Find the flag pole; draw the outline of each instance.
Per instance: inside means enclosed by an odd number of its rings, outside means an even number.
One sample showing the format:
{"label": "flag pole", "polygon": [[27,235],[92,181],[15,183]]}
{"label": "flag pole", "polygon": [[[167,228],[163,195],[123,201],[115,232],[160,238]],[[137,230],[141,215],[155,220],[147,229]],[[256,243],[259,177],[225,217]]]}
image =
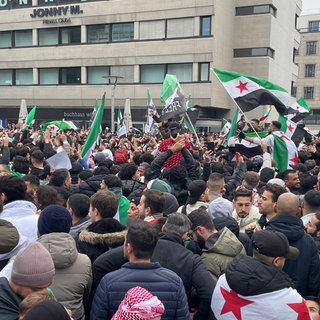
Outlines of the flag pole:
{"label": "flag pole", "polygon": [[193,125],[187,112],[186,112],[184,116],[184,117],[186,116],[195,134],[198,144],[200,145],[200,141],[195,129]]}
{"label": "flag pole", "polygon": [[[253,127],[251,123],[245,114],[237,103],[233,97],[229,94],[230,98],[231,98],[238,108],[242,113],[244,117],[247,124],[249,124],[249,125],[252,129],[256,135],[259,139],[261,142],[262,140],[260,136],[259,136],[257,132]],[[212,67],[211,69],[223,87],[224,87],[222,83],[222,82],[214,71]]]}

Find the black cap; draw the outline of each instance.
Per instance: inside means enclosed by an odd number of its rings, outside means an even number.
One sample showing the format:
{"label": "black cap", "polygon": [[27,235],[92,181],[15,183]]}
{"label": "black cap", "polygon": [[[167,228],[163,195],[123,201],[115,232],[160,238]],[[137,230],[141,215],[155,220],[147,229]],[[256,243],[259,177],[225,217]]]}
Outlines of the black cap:
{"label": "black cap", "polygon": [[170,122],[168,126],[168,128],[170,131],[173,130],[180,130],[181,128],[181,124],[177,122]]}
{"label": "black cap", "polygon": [[295,170],[297,170],[301,172],[306,172],[308,171],[307,167],[303,164],[301,163],[299,163],[295,165],[291,165],[291,168]]}
{"label": "black cap", "polygon": [[286,259],[295,260],[299,257],[299,251],[297,248],[290,246],[286,236],[282,233],[277,231],[271,230],[263,230],[257,232],[253,234],[252,238],[252,242],[253,248],[259,253],[266,256],[271,257],[285,257]]}
{"label": "black cap", "polygon": [[194,180],[189,184],[188,189],[188,193],[187,204],[193,204],[197,202],[202,194],[205,192],[206,188],[207,188],[206,183],[204,180]]}

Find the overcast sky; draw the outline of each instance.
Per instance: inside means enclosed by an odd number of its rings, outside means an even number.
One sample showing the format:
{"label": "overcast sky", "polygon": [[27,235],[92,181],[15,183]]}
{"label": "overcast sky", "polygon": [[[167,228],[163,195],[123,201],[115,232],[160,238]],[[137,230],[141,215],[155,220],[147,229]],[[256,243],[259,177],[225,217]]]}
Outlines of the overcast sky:
{"label": "overcast sky", "polygon": [[316,13],[320,13],[320,1],[318,0],[302,0],[302,8],[303,14],[309,14]]}

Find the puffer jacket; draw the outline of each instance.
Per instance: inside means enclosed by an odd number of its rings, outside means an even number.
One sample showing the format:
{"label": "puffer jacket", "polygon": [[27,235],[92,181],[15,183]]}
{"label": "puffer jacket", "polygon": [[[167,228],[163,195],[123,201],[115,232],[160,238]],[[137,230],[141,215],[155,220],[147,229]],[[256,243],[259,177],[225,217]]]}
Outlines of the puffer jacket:
{"label": "puffer jacket", "polygon": [[146,187],[146,185],[145,184],[135,180],[122,180],[122,188],[123,196],[127,197],[141,197],[143,191]]}
{"label": "puffer jacket", "polygon": [[90,319],[99,320],[104,320],[111,319],[112,315],[116,312],[118,307],[128,290],[138,285],[146,289],[159,298],[160,301],[164,304],[165,312],[160,318],[164,320],[185,320],[189,319],[189,311],[187,299],[184,287],[181,279],[173,272],[167,269],[161,267],[159,263],[133,263],[128,262],[122,266],[119,270],[113,272],[103,277],[97,289],[92,306],[91,311]]}
{"label": "puffer jacket", "polygon": [[[204,249],[201,256],[204,263],[210,273],[213,277],[216,282],[221,274],[225,273],[226,270],[231,261],[239,254],[246,254],[245,249],[242,244],[234,234],[229,229],[225,227],[222,231],[216,234],[218,238],[210,248]],[[205,245],[210,244],[210,238],[209,238]]]}
{"label": "puffer jacket", "polygon": [[91,261],[86,255],[78,253],[75,242],[71,235],[66,233],[49,233],[41,236],[38,240],[40,243],[44,245],[51,255],[55,266],[55,274],[53,284],[50,286],[58,301],[62,303],[66,307],[70,309],[75,320],[84,319],[83,295],[91,290],[92,278]]}
{"label": "puffer jacket", "polygon": [[112,218],[106,218],[93,223],[85,230],[81,231],[76,239],[76,243],[78,251],[87,255],[93,263],[98,256],[112,248],[118,247],[124,243],[125,232],[125,227],[116,220]]}
{"label": "puffer jacket", "polygon": [[89,178],[86,181],[82,182],[77,188],[76,185],[72,188],[72,192],[75,193],[82,193],[90,197],[99,190],[100,190],[100,184],[102,180],[105,176],[105,174],[100,174],[102,175],[95,175]]}

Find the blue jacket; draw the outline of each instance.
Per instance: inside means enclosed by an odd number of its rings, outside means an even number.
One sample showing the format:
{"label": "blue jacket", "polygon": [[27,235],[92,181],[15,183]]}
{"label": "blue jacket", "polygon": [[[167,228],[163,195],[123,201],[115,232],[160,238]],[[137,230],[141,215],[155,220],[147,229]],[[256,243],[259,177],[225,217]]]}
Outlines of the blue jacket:
{"label": "blue jacket", "polygon": [[318,296],[320,285],[320,262],[317,248],[311,236],[306,233],[301,219],[297,217],[280,214],[271,219],[267,224],[266,229],[272,229],[281,232],[286,235],[287,238],[290,245],[299,249],[300,253],[298,259],[295,261],[286,260],[283,270],[285,272],[291,277],[295,284],[295,287],[302,296]]}
{"label": "blue jacket", "polygon": [[90,320],[104,320],[111,319],[128,290],[136,286],[140,286],[146,289],[156,296],[164,304],[165,312],[161,318],[163,320],[185,320],[189,319],[189,309],[186,295],[182,281],[175,273],[167,269],[161,267],[159,263],[133,263],[127,262],[119,270],[109,273],[103,277],[96,291],[91,309]]}

